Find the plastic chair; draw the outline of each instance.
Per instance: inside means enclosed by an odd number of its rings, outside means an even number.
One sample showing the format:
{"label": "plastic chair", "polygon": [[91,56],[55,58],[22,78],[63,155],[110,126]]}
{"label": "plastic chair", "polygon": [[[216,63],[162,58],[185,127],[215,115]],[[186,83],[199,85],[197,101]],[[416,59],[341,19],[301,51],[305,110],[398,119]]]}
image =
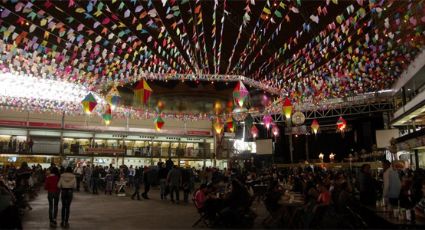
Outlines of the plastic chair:
{"label": "plastic chair", "polygon": [[[192,201],[199,215],[199,219],[192,225],[192,227],[196,227],[198,224],[202,222],[204,224],[208,227],[210,226],[207,221],[207,216],[205,212],[199,207],[195,199],[195,197],[192,197]],[[193,193],[193,194],[197,194],[195,193],[197,192]]]}

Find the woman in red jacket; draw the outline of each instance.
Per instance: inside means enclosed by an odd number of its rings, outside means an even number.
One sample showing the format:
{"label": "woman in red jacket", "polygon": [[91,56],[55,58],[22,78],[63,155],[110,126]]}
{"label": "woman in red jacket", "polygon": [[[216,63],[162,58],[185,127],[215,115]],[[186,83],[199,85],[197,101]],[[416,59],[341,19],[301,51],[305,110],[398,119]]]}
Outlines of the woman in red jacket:
{"label": "woman in red jacket", "polygon": [[50,226],[52,227],[56,227],[57,226],[56,217],[57,219],[58,208],[59,196],[60,192],[58,187],[57,186],[59,179],[59,171],[57,167],[52,167],[50,173],[47,177],[45,181],[45,189],[48,193],[49,211]]}

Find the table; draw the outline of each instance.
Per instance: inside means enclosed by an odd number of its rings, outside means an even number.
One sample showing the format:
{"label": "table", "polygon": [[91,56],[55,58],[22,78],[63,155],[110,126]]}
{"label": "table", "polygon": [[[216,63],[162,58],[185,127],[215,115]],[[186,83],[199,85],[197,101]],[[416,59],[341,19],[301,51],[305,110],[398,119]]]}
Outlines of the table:
{"label": "table", "polygon": [[389,207],[383,208],[385,207],[364,206],[376,216],[391,226],[396,228],[411,229],[421,228],[421,229],[425,228],[425,220],[416,218],[415,222],[409,221],[405,219],[407,218],[401,219],[394,217],[393,211],[394,210]]}
{"label": "table", "polygon": [[255,199],[254,197],[254,199],[260,200],[264,198],[267,191],[268,186],[266,185],[258,184],[256,184],[252,186],[252,187],[254,194]]}
{"label": "table", "polygon": [[291,192],[287,192],[281,198],[278,203],[282,206],[281,212],[282,210],[283,214],[283,219],[286,224],[288,225],[284,226],[290,228],[295,227],[293,222],[297,213],[297,210],[302,207],[305,203],[304,197],[299,193]]}

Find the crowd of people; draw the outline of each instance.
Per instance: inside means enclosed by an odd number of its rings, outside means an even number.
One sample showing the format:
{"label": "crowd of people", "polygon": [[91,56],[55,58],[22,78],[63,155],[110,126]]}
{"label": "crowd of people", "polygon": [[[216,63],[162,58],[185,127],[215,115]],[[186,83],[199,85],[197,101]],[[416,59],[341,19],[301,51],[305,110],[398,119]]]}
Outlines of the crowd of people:
{"label": "crowd of people", "polygon": [[[425,174],[423,170],[398,169],[387,160],[382,160],[382,171],[371,170],[371,166],[365,162],[359,170],[328,170],[318,167],[295,168],[281,171],[271,170],[268,175],[270,179],[269,186],[265,196],[265,205],[267,209],[275,219],[271,224],[285,227],[308,228],[333,228],[351,228],[384,227],[375,224],[377,216],[364,214],[373,214],[364,210],[375,210],[381,203],[390,208],[411,210],[414,217],[424,218],[425,190]],[[288,191],[301,194],[304,201],[303,205],[292,211],[291,220],[285,219],[288,209],[280,202]],[[292,225],[287,226],[288,222]]]}
{"label": "crowd of people", "polygon": [[22,141],[17,139],[16,136],[12,136],[9,140],[10,141],[0,141],[0,152],[5,152],[24,153],[33,153],[33,149],[34,141],[30,138],[27,140]]}
{"label": "crowd of people", "polygon": [[[38,186],[44,185],[49,205],[49,220],[52,227],[57,225],[58,206],[61,202],[61,227],[68,228],[74,191],[84,191],[96,195],[101,191],[106,195],[119,194],[128,194],[132,200],[151,199],[149,193],[151,186],[159,186],[159,199],[174,204],[188,204],[192,200],[197,210],[204,219],[208,226],[241,227],[250,227],[257,215],[250,207],[255,201],[262,201],[270,217],[262,223],[268,227],[313,228],[322,227],[363,228],[373,226],[374,217],[364,215],[364,207],[374,207],[382,203],[389,206],[412,210],[417,218],[425,218],[425,174],[422,170],[398,169],[388,161],[382,161],[382,171],[372,170],[370,165],[366,163],[360,168],[331,170],[319,167],[296,167],[279,169],[275,167],[258,169],[253,166],[220,170],[212,167],[205,167],[201,169],[179,167],[170,159],[153,166],[137,167],[122,165],[118,167],[87,164],[70,164],[66,167],[58,167],[53,164],[48,169],[42,169],[40,165],[30,168],[25,162],[18,168],[8,166],[4,168],[0,182],[1,195],[0,210],[0,219],[2,226],[21,227],[20,218],[24,209],[32,209],[28,201],[35,195]],[[284,205],[289,193],[299,194],[303,202],[295,210]],[[257,188],[266,187],[263,192]]]}
{"label": "crowd of people", "polygon": [[23,162],[18,168],[12,165],[7,166],[2,168],[0,175],[0,227],[7,229],[19,229],[22,227],[21,222],[21,216],[25,210],[33,210],[29,202],[36,197],[40,186],[43,184],[45,176],[45,170],[42,169],[41,165],[34,165],[30,168],[27,163]]}

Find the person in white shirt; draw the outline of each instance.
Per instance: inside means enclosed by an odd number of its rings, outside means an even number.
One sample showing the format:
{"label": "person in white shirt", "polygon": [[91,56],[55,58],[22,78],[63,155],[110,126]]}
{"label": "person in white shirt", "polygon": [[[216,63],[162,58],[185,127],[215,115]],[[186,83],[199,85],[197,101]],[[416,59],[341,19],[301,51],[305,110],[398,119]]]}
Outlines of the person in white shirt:
{"label": "person in white shirt", "polygon": [[83,171],[83,166],[82,168],[79,162],[76,167],[74,169],[74,173],[76,177],[76,182],[77,184],[76,191],[80,191],[80,184],[82,179]]}
{"label": "person in white shirt", "polygon": [[71,167],[68,166],[63,174],[61,174],[57,187],[61,190],[61,200],[62,204],[61,219],[61,227],[69,228],[69,223],[68,223],[70,212],[70,207],[73,197],[73,189],[76,188],[76,178]]}
{"label": "person in white shirt", "polygon": [[129,170],[128,177],[129,187],[132,187],[134,183],[135,170],[132,165],[130,165]]}
{"label": "person in white shirt", "polygon": [[393,206],[397,206],[399,201],[399,197],[401,189],[401,183],[400,178],[397,171],[393,169],[392,165],[390,164],[392,163],[387,160],[382,161],[383,170],[384,168],[383,179],[384,184],[383,191],[383,198]]}

